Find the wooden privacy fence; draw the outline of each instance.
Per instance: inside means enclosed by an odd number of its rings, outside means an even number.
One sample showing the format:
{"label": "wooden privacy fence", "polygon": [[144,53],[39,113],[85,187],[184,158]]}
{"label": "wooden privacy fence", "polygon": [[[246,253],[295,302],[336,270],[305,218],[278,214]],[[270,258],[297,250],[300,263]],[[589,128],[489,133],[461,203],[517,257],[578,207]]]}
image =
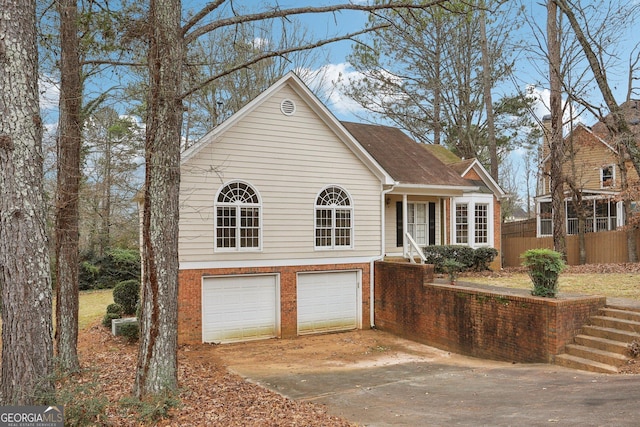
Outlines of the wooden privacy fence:
{"label": "wooden privacy fence", "polygon": [[[605,232],[586,233],[585,238],[585,244],[587,264],[614,263],[623,263],[628,262],[627,240],[625,231],[609,231]],[[545,248],[553,248],[553,237],[511,237],[503,236],[502,243],[503,267],[510,267],[521,266],[520,255],[528,249]],[[566,239],[567,251],[567,261],[569,265],[579,265],[579,244],[577,235],[567,235]],[[640,252],[640,231],[635,231],[636,244]]]}

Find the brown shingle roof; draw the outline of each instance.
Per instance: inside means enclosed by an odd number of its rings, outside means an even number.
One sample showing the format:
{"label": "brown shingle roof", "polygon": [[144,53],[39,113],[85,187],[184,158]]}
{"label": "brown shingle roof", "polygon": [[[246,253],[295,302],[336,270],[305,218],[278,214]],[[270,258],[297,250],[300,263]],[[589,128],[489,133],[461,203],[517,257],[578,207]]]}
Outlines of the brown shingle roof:
{"label": "brown shingle roof", "polygon": [[469,186],[473,184],[466,180],[432,154],[425,150],[422,144],[417,143],[400,130],[392,127],[377,125],[362,124],[350,122],[341,122],[345,127],[383,168],[387,171],[395,181],[408,184],[456,186]]}

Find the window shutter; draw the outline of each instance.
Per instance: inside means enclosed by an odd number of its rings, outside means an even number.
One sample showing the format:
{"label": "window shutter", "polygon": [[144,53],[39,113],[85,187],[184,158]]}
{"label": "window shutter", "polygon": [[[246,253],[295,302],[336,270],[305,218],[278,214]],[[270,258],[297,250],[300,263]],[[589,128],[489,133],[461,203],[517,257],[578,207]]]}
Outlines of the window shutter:
{"label": "window shutter", "polygon": [[403,247],[403,236],[404,232],[403,227],[403,203],[400,201],[396,203],[396,237],[397,241],[396,243],[397,247]]}
{"label": "window shutter", "polygon": [[436,245],[436,204],[433,202],[429,202],[428,211],[428,245]]}

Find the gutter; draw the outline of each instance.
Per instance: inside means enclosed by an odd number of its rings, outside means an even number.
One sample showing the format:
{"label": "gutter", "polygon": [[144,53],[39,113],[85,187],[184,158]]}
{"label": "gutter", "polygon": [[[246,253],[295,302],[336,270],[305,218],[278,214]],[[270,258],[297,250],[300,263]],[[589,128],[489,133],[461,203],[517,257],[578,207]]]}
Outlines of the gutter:
{"label": "gutter", "polygon": [[374,292],[375,284],[374,263],[375,261],[384,259],[386,242],[385,238],[386,234],[386,230],[385,226],[386,222],[386,218],[385,214],[386,208],[386,195],[395,189],[395,187],[398,183],[396,182],[386,190],[383,189],[381,193],[381,242],[380,255],[370,261],[370,327],[375,329],[375,317],[374,315],[375,311]]}

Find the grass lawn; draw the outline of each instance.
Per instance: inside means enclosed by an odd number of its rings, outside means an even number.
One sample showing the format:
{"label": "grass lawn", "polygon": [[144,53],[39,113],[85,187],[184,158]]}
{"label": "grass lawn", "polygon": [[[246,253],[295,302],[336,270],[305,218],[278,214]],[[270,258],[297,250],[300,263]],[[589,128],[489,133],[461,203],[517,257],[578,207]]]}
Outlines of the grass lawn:
{"label": "grass lawn", "polygon": [[[640,301],[640,274],[636,273],[615,273],[579,274],[561,273],[559,279],[559,292],[568,293],[598,295],[602,295],[615,298],[628,298]],[[525,273],[511,273],[504,276],[496,277],[488,277],[468,276],[460,277],[459,281],[478,283],[510,288],[532,289],[532,285],[529,276]]]}
{"label": "grass lawn", "polygon": [[113,302],[113,289],[103,289],[105,290],[83,291],[79,293],[79,329],[83,329],[93,323],[97,320],[102,318],[106,312],[106,307]]}

